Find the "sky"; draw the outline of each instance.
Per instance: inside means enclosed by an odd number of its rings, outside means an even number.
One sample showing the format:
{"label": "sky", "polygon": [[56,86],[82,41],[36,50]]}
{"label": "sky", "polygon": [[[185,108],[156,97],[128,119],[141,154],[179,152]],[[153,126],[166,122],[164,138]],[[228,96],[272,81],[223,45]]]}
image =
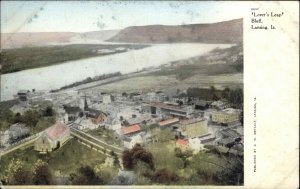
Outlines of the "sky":
{"label": "sky", "polygon": [[125,2],[117,1],[30,1],[1,1],[1,33],[20,32],[83,32],[105,30],[123,29],[129,26],[134,26],[158,24],[165,25],[176,25],[200,23],[210,23],[217,22],[239,18],[242,18],[245,12],[249,12],[249,6],[245,6],[247,2],[234,2],[224,1],[220,2],[206,1],[202,2],[196,1],[189,2],[175,1],[127,1]]}

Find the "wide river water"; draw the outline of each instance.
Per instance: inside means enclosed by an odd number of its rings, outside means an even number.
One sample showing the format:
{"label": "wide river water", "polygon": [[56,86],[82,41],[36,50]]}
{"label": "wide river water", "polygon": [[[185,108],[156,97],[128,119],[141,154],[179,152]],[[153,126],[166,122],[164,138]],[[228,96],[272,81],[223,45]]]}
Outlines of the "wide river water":
{"label": "wide river water", "polygon": [[63,86],[82,80],[86,78],[119,71],[123,74],[137,71],[149,66],[158,66],[169,62],[202,55],[218,47],[221,48],[227,48],[233,45],[228,44],[210,44],[188,43],[181,44],[158,44],[139,50],[132,50],[127,52],[104,56],[65,62],[66,63],[45,67],[32,69],[1,75],[1,101],[9,100],[20,90],[30,90],[34,89],[39,90],[46,90],[57,89]]}

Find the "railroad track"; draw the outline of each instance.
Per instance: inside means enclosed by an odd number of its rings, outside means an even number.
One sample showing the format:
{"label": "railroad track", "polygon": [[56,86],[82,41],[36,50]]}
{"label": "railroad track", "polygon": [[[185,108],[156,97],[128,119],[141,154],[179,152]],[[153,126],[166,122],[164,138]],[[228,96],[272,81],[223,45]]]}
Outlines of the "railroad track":
{"label": "railroad track", "polygon": [[42,132],[38,133],[30,137],[24,139],[18,143],[7,148],[3,150],[0,150],[0,157],[5,155],[9,153],[14,151],[23,147],[27,147],[27,146],[35,141],[41,134],[41,133]]}

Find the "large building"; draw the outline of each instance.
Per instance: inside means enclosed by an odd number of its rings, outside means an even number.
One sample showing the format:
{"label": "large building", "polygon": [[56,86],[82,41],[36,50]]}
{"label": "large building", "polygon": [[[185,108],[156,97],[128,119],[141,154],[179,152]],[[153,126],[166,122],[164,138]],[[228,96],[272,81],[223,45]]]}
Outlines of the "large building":
{"label": "large building", "polygon": [[202,136],[207,134],[208,133],[207,124],[207,120],[205,119],[188,119],[190,120],[185,120],[181,121],[181,131],[189,138],[193,138]]}
{"label": "large building", "polygon": [[228,108],[229,109],[224,109],[226,110],[212,112],[211,117],[211,119],[213,122],[225,125],[229,125],[234,123],[239,122],[240,118],[240,113],[239,111],[234,109]]}
{"label": "large building", "polygon": [[163,116],[175,116],[181,118],[186,118],[190,117],[190,116],[193,111],[192,107],[188,106],[182,107],[178,105],[168,104],[160,102],[150,102],[150,105],[149,103],[151,114],[153,114]]}
{"label": "large building", "polygon": [[158,123],[160,128],[160,129],[164,129],[169,127],[177,123],[179,123],[179,119],[177,118],[172,118],[165,120],[161,121]]}
{"label": "large building", "polygon": [[19,90],[17,94],[17,95],[19,99],[19,100],[23,101],[27,101],[29,93],[29,91],[27,90]]}
{"label": "large building", "polygon": [[55,149],[60,147],[61,146],[69,139],[70,135],[70,131],[69,127],[62,123],[56,123],[56,124],[52,126],[45,130],[39,138],[35,141],[34,145],[34,149],[40,152],[41,153],[45,153],[53,151]]}

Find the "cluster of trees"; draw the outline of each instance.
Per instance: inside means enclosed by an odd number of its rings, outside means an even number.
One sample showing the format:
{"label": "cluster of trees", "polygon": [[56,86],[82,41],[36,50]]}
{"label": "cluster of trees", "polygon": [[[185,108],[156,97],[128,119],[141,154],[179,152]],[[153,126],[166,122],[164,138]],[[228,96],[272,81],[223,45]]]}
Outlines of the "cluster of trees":
{"label": "cluster of trees", "polygon": [[218,90],[213,86],[212,85],[209,89],[201,88],[189,88],[188,87],[186,96],[190,98],[197,98],[209,101],[224,99],[225,99],[235,107],[238,108],[242,108],[243,106],[243,99],[244,93],[243,95],[243,90],[239,88],[237,89],[231,89],[227,87],[223,90]]}
{"label": "cluster of trees", "polygon": [[4,172],[5,173],[5,177],[2,181],[4,185],[50,185],[54,184],[53,176],[52,175],[49,168],[48,164],[44,162],[41,160],[37,160],[33,167],[30,167],[27,165],[22,161],[18,159],[12,159],[7,168]]}
{"label": "cluster of trees", "polygon": [[160,184],[174,184],[178,183],[183,180],[183,178],[179,176],[173,171],[167,168],[161,168],[157,170],[156,169],[154,163],[154,159],[151,152],[148,151],[144,149],[141,145],[137,144],[131,149],[133,150],[125,150],[122,155],[123,165],[126,170],[134,170],[136,175],[135,183],[142,184],[148,183],[149,184],[157,183]]}
{"label": "cluster of trees", "polygon": [[160,169],[153,173],[152,174],[148,172],[145,173],[144,176],[150,178],[151,181],[155,183],[166,184],[166,185],[175,184],[181,181],[184,178],[182,178],[175,173],[169,170],[170,169],[162,168],[164,169]]}
{"label": "cluster of trees", "polygon": [[24,123],[28,126],[33,127],[35,127],[39,120],[43,117],[53,117],[55,116],[55,112],[51,106],[47,106],[46,108],[40,111],[36,110],[28,110],[22,115],[19,113],[14,114],[11,110],[5,110],[2,112],[1,113],[1,119],[3,119],[7,121],[7,122],[11,124],[18,123]]}
{"label": "cluster of trees", "polygon": [[122,156],[123,167],[127,170],[131,170],[136,166],[139,161],[143,162],[148,165],[151,170],[155,170],[154,160],[152,154],[148,151],[143,148],[140,144],[136,144],[131,150],[124,150]]}
{"label": "cluster of trees", "polygon": [[189,164],[190,160],[189,162],[189,159],[193,154],[191,150],[182,151],[180,148],[175,148],[175,156],[181,159],[183,163],[183,168],[186,168]]}
{"label": "cluster of trees", "polygon": [[113,165],[118,167],[120,162],[119,163],[119,159],[117,155],[114,151],[110,151],[110,154],[113,159]]}
{"label": "cluster of trees", "polygon": [[103,74],[99,76],[96,76],[92,78],[91,77],[87,77],[87,78],[81,81],[76,82],[69,85],[64,86],[57,90],[53,90],[50,92],[56,92],[60,90],[66,89],[78,86],[84,84],[92,82],[106,79],[118,76],[119,76],[123,75],[119,72],[113,72],[115,73]]}
{"label": "cluster of trees", "polygon": [[84,166],[79,168],[76,174],[71,174],[70,177],[71,183],[74,185],[100,185],[104,184],[104,183],[103,179],[96,175],[95,171],[89,166]]}
{"label": "cluster of trees", "polygon": [[209,89],[205,88],[188,88],[187,91],[187,97],[203,99],[208,101],[217,100],[221,97],[221,91],[216,89],[212,85]]}
{"label": "cluster of trees", "polygon": [[35,128],[39,125],[38,123],[42,121],[45,122],[47,122],[46,127],[51,125],[55,123],[55,112],[51,106],[47,106],[46,108],[39,111],[37,110],[31,110],[33,109],[27,110],[22,116],[20,113],[12,114],[12,123],[23,123],[27,126],[31,128]]}
{"label": "cluster of trees", "polygon": [[227,153],[221,153],[211,145],[207,152],[194,155],[187,168],[194,170],[190,177],[185,179],[185,183],[189,185],[215,184],[222,185],[241,185],[244,181],[243,158],[238,156],[235,157],[231,156]]}
{"label": "cluster of trees", "polygon": [[[237,108],[241,108],[243,107],[243,103],[244,97],[243,90],[241,89],[238,89],[234,90],[229,90],[229,94],[226,99],[235,107]],[[223,89],[226,90],[226,89],[227,88]]]}

